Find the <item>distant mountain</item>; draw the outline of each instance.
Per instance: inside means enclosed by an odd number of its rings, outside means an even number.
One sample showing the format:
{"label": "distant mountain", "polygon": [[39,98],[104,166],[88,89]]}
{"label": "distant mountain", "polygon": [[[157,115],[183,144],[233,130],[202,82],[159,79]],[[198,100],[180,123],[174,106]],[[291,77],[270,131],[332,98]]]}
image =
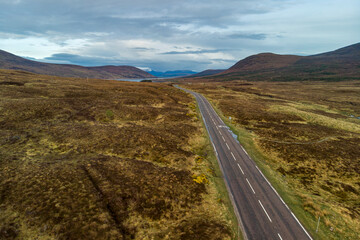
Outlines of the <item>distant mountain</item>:
{"label": "distant mountain", "polygon": [[293,64],[297,61],[302,58],[302,57],[294,55],[281,55],[270,53],[260,53],[262,54],[253,55],[242,60],[238,62],[223,73],[246,71],[263,71],[269,69],[277,69],[289,66]]}
{"label": "distant mountain", "polygon": [[149,71],[147,72],[157,77],[162,78],[178,77],[182,77],[198,73],[190,70],[176,70],[174,71],[159,72],[155,71]]}
{"label": "distant mountain", "polygon": [[187,76],[186,77],[186,78],[190,78],[201,77],[209,76],[221,73],[222,72],[226,70],[224,69],[207,69],[209,70],[205,70],[201,72]]}
{"label": "distant mountain", "polygon": [[239,79],[249,80],[292,81],[315,80],[325,80],[334,81],[345,80],[360,79],[360,42],[334,51],[308,56],[285,55],[281,55],[270,53],[263,53],[251,56],[241,60],[224,72],[210,77],[209,80],[218,81],[229,81]]}
{"label": "distant mountain", "polygon": [[154,76],[146,72],[135,67],[129,66],[107,66],[89,67],[85,67],[77,65],[63,64],[58,64],[44,63],[30,60],[22,58],[2,50],[0,50],[0,69],[5,69],[22,70],[39,74],[43,74],[59,76],[66,77],[95,78],[106,79],[137,78],[150,78]]}

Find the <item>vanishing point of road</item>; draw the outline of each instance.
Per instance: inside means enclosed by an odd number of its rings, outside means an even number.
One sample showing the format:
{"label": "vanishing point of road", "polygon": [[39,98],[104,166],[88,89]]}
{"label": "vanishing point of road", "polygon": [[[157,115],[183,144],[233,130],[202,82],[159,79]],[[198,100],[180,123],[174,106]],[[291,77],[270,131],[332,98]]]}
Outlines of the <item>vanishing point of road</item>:
{"label": "vanishing point of road", "polygon": [[264,240],[272,239],[281,240],[301,240],[312,239],[311,237],[295,216],[250,157],[246,151],[234,137],[228,128],[214,110],[208,101],[201,94],[176,86],[179,88],[195,96],[205,124],[215,151],[227,185],[228,190],[241,226],[245,239]]}

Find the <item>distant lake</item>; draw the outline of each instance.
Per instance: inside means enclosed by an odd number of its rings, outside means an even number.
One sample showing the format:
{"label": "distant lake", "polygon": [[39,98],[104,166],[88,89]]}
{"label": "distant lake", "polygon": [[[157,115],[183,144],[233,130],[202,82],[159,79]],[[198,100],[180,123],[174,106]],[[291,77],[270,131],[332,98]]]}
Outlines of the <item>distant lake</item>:
{"label": "distant lake", "polygon": [[120,81],[124,81],[135,82],[139,82],[143,80],[156,80],[156,78],[143,78],[139,79],[116,79],[114,80]]}
{"label": "distant lake", "polygon": [[113,80],[122,81],[137,82],[139,82],[143,80],[152,80],[153,82],[157,82],[155,81],[163,79],[167,79],[178,78],[176,77],[166,77],[162,78],[158,77],[160,78],[148,78],[132,79],[115,79]]}

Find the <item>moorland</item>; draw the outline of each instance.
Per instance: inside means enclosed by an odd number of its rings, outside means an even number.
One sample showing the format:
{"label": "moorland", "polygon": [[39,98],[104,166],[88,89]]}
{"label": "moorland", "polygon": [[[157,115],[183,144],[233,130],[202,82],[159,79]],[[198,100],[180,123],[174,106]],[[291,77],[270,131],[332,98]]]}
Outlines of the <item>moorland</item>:
{"label": "moorland", "polygon": [[216,166],[208,161],[211,153],[207,139],[196,109],[195,99],[170,85],[151,83],[138,83],[48,76],[13,70],[0,70],[0,239],[232,239],[236,233],[236,225],[224,193],[219,190],[216,181],[222,181]]}

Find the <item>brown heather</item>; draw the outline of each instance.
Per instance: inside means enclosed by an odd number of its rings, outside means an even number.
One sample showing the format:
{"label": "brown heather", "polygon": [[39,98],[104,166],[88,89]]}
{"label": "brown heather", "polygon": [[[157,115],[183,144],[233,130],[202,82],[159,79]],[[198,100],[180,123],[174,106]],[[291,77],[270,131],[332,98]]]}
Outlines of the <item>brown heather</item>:
{"label": "brown heather", "polygon": [[215,174],[205,152],[206,139],[200,122],[197,116],[194,99],[175,88],[164,84],[123,82],[54,77],[0,69],[0,239],[231,239],[234,234],[224,205],[214,184]]}

